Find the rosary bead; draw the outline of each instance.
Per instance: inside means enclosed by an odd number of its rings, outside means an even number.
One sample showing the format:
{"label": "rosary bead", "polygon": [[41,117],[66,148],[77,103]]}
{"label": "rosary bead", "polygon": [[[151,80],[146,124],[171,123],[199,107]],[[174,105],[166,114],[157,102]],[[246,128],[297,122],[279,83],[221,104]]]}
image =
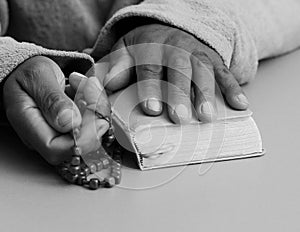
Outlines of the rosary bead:
{"label": "rosary bead", "polygon": [[109,167],[110,161],[106,158],[102,158],[100,159],[103,165],[103,169],[107,169]]}
{"label": "rosary bead", "polygon": [[121,164],[118,162],[114,161],[112,167],[115,169],[121,169]]}
{"label": "rosary bead", "polygon": [[82,151],[80,147],[76,146],[73,148],[75,150],[73,151],[76,156],[81,156],[82,155]]}
{"label": "rosary bead", "polygon": [[81,176],[86,176],[86,173],[85,172],[81,170],[82,171],[78,174]]}
{"label": "rosary bead", "polygon": [[83,170],[86,176],[88,176],[91,172],[89,168],[90,167],[85,167]]}
{"label": "rosary bead", "polygon": [[80,165],[81,161],[81,160],[80,156],[73,156],[71,160],[71,165],[76,166]]}
{"label": "rosary bead", "polygon": [[69,171],[73,174],[78,174],[82,171],[81,170],[80,166],[70,166]]}
{"label": "rosary bead", "polygon": [[122,161],[122,159],[120,158],[116,158],[114,159],[115,163],[116,163],[120,165],[121,165]]}
{"label": "rosary bead", "polygon": [[82,181],[82,185],[89,185],[89,181],[86,179],[85,179]]}
{"label": "rosary bead", "polygon": [[112,175],[121,175],[121,170],[116,169],[112,169],[111,172]]}
{"label": "rosary bead", "polygon": [[114,162],[114,164],[112,166],[112,172],[121,172],[121,165],[118,163]]}
{"label": "rosary bead", "polygon": [[91,173],[93,174],[97,172],[97,167],[95,163],[92,163],[88,165],[90,170],[90,174]]}
{"label": "rosary bead", "polygon": [[97,170],[98,172],[102,170],[103,168],[103,163],[100,161],[98,161],[94,164],[96,164]]}
{"label": "rosary bead", "polygon": [[113,176],[115,180],[115,184],[120,184],[121,180],[121,175],[122,177],[121,173],[121,169],[120,168],[112,167],[111,174],[112,178]]}
{"label": "rosary bead", "polygon": [[115,183],[116,185],[120,184],[121,180],[121,175],[113,175],[114,179],[115,179]]}
{"label": "rosary bead", "polygon": [[94,178],[92,178],[89,182],[89,188],[92,190],[97,190],[100,186],[100,181],[98,179]]}
{"label": "rosary bead", "polygon": [[115,182],[115,178],[111,176],[112,177],[109,177],[105,178],[105,186],[109,188],[113,187],[114,185],[115,187],[116,180]]}
{"label": "rosary bead", "polygon": [[108,143],[113,143],[115,139],[115,136],[113,134],[108,136],[107,135],[106,139]]}
{"label": "rosary bead", "polygon": [[111,125],[107,132],[108,135],[113,135],[114,133],[114,127],[115,126]]}
{"label": "rosary bead", "polygon": [[64,176],[67,172],[68,174],[68,168],[63,166],[64,167],[60,167],[59,166],[58,171],[61,176]]}
{"label": "rosary bead", "polygon": [[71,173],[67,173],[64,177],[69,183],[74,184],[79,176],[80,175],[76,174],[75,175]]}
{"label": "rosary bead", "polygon": [[78,179],[77,180],[77,184],[79,185],[83,185],[87,183],[88,182],[86,176],[79,175]]}

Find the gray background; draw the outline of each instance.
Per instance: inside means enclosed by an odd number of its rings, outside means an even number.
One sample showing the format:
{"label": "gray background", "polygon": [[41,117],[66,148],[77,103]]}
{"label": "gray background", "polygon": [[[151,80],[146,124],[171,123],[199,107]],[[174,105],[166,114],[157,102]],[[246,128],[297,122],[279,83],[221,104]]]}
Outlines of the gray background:
{"label": "gray background", "polygon": [[184,168],[172,168],[143,172],[136,169],[124,168],[122,186],[111,189],[102,189],[98,191],[88,191],[80,187],[66,185],[40,157],[26,149],[18,139],[12,130],[7,127],[0,127],[0,231],[141,231],[271,231],[300,231],[300,201],[299,197],[300,155],[300,119],[299,89],[300,51],[285,56],[264,62],[261,66],[256,80],[244,88],[249,97],[254,116],[262,135],[267,154],[260,158],[216,163],[212,165],[195,165]]}

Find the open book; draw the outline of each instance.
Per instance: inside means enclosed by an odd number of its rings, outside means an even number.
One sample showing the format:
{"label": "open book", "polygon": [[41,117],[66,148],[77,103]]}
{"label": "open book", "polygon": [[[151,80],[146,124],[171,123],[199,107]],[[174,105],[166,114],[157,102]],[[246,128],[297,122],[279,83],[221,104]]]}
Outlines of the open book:
{"label": "open book", "polygon": [[262,155],[263,151],[261,137],[258,129],[252,117],[252,111],[237,111],[233,110],[226,105],[222,99],[221,95],[217,93],[217,98],[218,120],[213,123],[200,123],[194,115],[191,124],[183,125],[175,125],[169,119],[165,109],[161,116],[154,117],[145,115],[142,111],[139,106],[137,94],[135,88],[130,87],[110,96],[113,112],[113,119],[116,129],[116,136],[119,143],[129,150],[136,154],[139,167],[143,170],[164,167],[206,162],[210,162],[258,156]]}

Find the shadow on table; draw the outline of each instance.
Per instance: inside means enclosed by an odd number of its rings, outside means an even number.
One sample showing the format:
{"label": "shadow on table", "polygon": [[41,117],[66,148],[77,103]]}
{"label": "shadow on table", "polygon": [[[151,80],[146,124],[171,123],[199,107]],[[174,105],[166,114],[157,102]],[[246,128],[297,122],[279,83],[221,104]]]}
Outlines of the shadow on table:
{"label": "shadow on table", "polygon": [[0,170],[6,170],[6,172],[13,172],[14,177],[18,175],[32,177],[32,178],[37,177],[42,178],[45,176],[44,180],[46,181],[50,178],[59,178],[59,176],[54,172],[54,168],[46,162],[40,157],[38,153],[32,151],[25,146],[14,131],[9,125],[3,125],[3,123],[0,127]]}
{"label": "shadow on table", "polygon": [[[45,181],[50,178],[61,179],[56,173],[53,167],[46,162],[44,160],[38,153],[29,149],[25,146],[11,127],[7,124],[1,122],[0,129],[0,170],[6,170],[6,172],[14,172],[14,175],[25,175],[29,177],[33,177],[39,176],[39,178],[45,176]],[[136,161],[133,154],[126,152],[125,158],[123,158],[123,165],[129,168],[137,169]]]}

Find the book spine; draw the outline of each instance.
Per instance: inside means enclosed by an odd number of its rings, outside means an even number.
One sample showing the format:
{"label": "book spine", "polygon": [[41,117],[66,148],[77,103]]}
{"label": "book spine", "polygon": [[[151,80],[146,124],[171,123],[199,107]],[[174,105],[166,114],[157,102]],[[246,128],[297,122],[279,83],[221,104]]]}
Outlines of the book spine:
{"label": "book spine", "polygon": [[[143,159],[142,155],[141,157],[141,153],[138,148],[138,147],[134,141],[134,132],[131,131],[126,125],[126,123],[121,120],[121,119],[117,114],[113,113],[112,116],[114,127],[115,125],[116,134],[121,135],[125,134],[126,138],[127,136],[127,140],[126,142],[124,138],[117,138],[119,137],[118,135],[116,138],[121,140],[122,139],[122,142],[119,141],[119,143],[123,143],[123,142],[130,146],[129,151],[135,153],[136,158],[138,166],[141,170],[144,170]],[[122,136],[120,136],[120,137],[124,137]]]}

